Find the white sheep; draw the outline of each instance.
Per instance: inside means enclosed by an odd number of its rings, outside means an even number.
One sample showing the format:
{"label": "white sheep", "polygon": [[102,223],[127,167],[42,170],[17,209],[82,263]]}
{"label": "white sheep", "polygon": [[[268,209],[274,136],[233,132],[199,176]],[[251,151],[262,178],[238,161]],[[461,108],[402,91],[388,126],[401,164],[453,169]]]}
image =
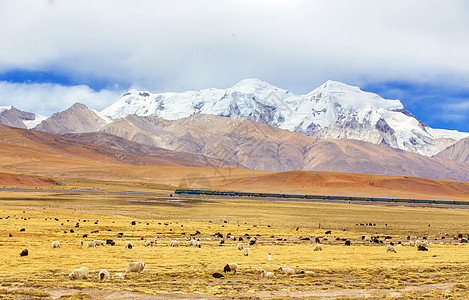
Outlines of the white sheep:
{"label": "white sheep", "polygon": [[244,256],[249,256],[250,252],[250,249],[248,248],[244,248],[242,253],[243,253]]}
{"label": "white sheep", "polygon": [[170,246],[173,247],[178,247],[180,246],[180,242],[176,240],[172,240],[170,243]]}
{"label": "white sheep", "polygon": [[132,247],[133,247],[131,242],[126,242],[125,245],[125,249],[132,249]]}
{"label": "white sheep", "polygon": [[101,270],[99,273],[98,277],[100,282],[102,281],[109,280],[110,280],[110,275],[108,271],[106,270]]}
{"label": "white sheep", "polygon": [[52,248],[61,248],[60,242],[58,241],[53,241],[52,244]]}
{"label": "white sheep", "polygon": [[87,248],[92,248],[96,247],[96,245],[95,241],[89,241],[87,244]]}
{"label": "white sheep", "polygon": [[290,274],[295,274],[295,270],[292,268],[284,268],[280,266],[279,269],[278,267],[280,273],[283,274],[292,275]]}
{"label": "white sheep", "polygon": [[104,241],[100,240],[94,240],[96,246],[104,246],[105,245]]}
{"label": "white sheep", "polygon": [[143,262],[129,262],[126,267],[126,273],[135,272],[139,273],[143,271],[145,268],[145,263]]}
{"label": "white sheep", "polygon": [[235,263],[231,263],[227,264],[224,268],[224,272],[226,273],[227,272],[234,271],[234,274],[236,274],[236,269],[237,271],[238,265]]}
{"label": "white sheep", "polygon": [[186,243],[186,247],[194,246],[193,245],[194,240],[188,240]]}
{"label": "white sheep", "polygon": [[386,248],[386,252],[392,252],[397,253],[396,248],[395,250],[394,246],[390,245],[387,245]]}
{"label": "white sheep", "polygon": [[145,247],[153,246],[153,242],[152,244],[151,240],[146,240],[144,244]]}
{"label": "white sheep", "polygon": [[113,280],[124,280],[125,278],[125,274],[123,273],[115,273],[112,277]]}
{"label": "white sheep", "polygon": [[314,248],[314,251],[323,251],[323,245],[321,244],[316,244]]}
{"label": "white sheep", "polygon": [[415,244],[416,247],[421,246],[427,247],[428,245],[427,241],[423,240],[422,241],[418,240],[417,241],[416,239]]}
{"label": "white sheep", "polygon": [[260,272],[260,274],[262,278],[266,278],[271,279],[269,278],[274,278],[275,276],[273,272],[266,272],[263,268]]}
{"label": "white sheep", "polygon": [[196,240],[193,240],[192,243],[193,247],[197,247],[200,248],[201,246],[200,247],[200,242]]}
{"label": "white sheep", "polygon": [[81,268],[73,270],[68,276],[71,280],[81,279],[85,279],[89,276],[89,272],[88,268],[84,267],[81,267]]}
{"label": "white sheep", "polygon": [[242,243],[238,243],[237,246],[238,251],[239,250],[243,250],[244,248],[244,244]]}

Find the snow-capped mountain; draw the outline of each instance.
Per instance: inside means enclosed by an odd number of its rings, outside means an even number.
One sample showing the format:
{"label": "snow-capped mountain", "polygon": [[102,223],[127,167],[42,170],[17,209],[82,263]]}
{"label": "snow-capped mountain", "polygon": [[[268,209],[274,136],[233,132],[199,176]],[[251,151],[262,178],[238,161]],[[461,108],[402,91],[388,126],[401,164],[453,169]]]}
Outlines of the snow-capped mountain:
{"label": "snow-capped mountain", "polygon": [[170,120],[180,119],[199,113],[229,117],[241,120],[250,120],[260,122],[318,138],[357,139],[426,155],[433,155],[462,138],[469,136],[469,133],[433,129],[424,124],[405,109],[399,100],[387,100],[375,94],[363,91],[359,88],[330,80],[306,95],[295,95],[289,91],[276,87],[257,79],[246,79],[227,89],[210,89],[177,93],[166,93],[154,94],[147,91],[131,90],[116,102],[102,111],[103,115],[116,119],[132,114],[143,116],[153,115]]}
{"label": "snow-capped mountain", "polygon": [[40,115],[19,110],[13,106],[0,106],[0,124],[14,127],[30,129],[34,127],[40,123],[48,117]]}

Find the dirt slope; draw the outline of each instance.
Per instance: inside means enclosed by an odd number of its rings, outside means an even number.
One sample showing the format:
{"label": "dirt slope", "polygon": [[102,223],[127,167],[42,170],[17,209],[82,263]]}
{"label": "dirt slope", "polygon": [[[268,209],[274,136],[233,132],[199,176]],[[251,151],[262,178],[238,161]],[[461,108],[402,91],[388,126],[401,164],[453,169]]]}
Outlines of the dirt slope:
{"label": "dirt slope", "polygon": [[442,151],[435,155],[435,157],[450,159],[451,160],[465,163],[469,163],[469,138],[465,138],[450,146],[446,148]]}
{"label": "dirt slope", "polygon": [[54,180],[48,179],[44,179],[36,177],[26,175],[6,173],[0,172],[0,185],[7,186],[53,186],[58,184]]}

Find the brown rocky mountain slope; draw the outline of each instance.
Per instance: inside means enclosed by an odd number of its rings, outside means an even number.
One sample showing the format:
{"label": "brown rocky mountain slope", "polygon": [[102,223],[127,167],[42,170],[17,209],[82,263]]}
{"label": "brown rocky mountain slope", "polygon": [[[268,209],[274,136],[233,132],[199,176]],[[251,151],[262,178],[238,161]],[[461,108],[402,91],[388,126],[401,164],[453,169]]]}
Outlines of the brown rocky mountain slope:
{"label": "brown rocky mountain slope", "polygon": [[402,175],[438,179],[461,180],[469,180],[469,165],[448,160],[428,157],[388,147],[355,140],[319,140],[300,134],[276,128],[265,124],[210,115],[199,114],[186,118],[171,121],[152,116],[143,117],[131,115],[102,127],[102,131],[142,144],[159,147],[181,152],[190,152],[237,163],[252,169],[278,171],[307,170],[373,174]]}
{"label": "brown rocky mountain slope", "polygon": [[[35,177],[22,176],[26,173],[56,178],[79,178],[109,182],[129,182],[167,185],[170,188],[182,187],[211,188],[222,190],[258,191],[269,192],[382,197],[469,200],[469,182],[432,180],[412,177],[338,173],[334,172],[312,172],[300,171],[282,172],[254,171],[247,169],[239,169],[208,167],[191,167],[181,166],[182,162],[175,159],[161,159],[141,155],[131,154],[68,139],[46,133],[4,126],[0,126],[0,179],[2,185],[16,186],[21,185],[42,185],[52,183],[52,181],[41,182]],[[142,165],[143,162],[162,164],[160,165]]]}
{"label": "brown rocky mountain slope", "polygon": [[450,146],[446,148],[442,151],[435,155],[434,157],[450,159],[451,160],[465,163],[469,163],[469,138],[465,138]]}
{"label": "brown rocky mountain slope", "polygon": [[103,126],[106,125],[109,120],[107,120],[101,116],[95,111],[80,103],[76,103],[64,111],[56,113],[35,127],[37,130],[56,134],[74,132],[89,132],[96,131]]}
{"label": "brown rocky mountain slope", "polygon": [[216,167],[233,167],[238,166],[237,164],[224,161],[218,159],[196,154],[174,151],[156,147],[149,146],[127,140],[123,138],[103,132],[90,132],[86,133],[68,133],[60,135],[65,138],[92,144],[111,149],[124,152],[146,156],[164,157],[178,160],[179,161],[185,161],[184,166],[204,166],[208,165]]}
{"label": "brown rocky mountain slope", "polygon": [[[198,158],[198,162],[193,159],[194,155],[188,155],[189,159],[185,159],[183,154],[179,155],[171,154],[172,157],[165,157],[164,154],[160,155],[140,155],[98,146],[88,143],[68,139],[55,135],[43,132],[5,126],[0,126],[0,162],[3,167],[14,169],[16,168],[27,169],[28,165],[47,164],[81,165],[92,166],[98,163],[102,164],[123,165],[144,165],[167,166],[204,166],[208,165],[203,158]],[[216,160],[212,163],[222,165],[224,163]]]}
{"label": "brown rocky mountain slope", "polygon": [[32,113],[22,111],[12,106],[11,108],[0,112],[0,125],[4,125],[21,128],[27,128],[27,127],[23,121],[34,120],[36,116]]}

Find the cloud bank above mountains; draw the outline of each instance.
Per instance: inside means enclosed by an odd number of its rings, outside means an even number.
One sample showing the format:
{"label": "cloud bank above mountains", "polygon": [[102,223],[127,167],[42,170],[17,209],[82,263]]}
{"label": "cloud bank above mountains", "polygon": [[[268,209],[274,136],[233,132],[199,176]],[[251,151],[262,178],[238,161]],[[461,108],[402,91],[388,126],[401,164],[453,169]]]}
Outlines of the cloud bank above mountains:
{"label": "cloud bank above mountains", "polygon": [[[416,102],[411,111],[434,127],[449,118],[455,121],[445,126],[468,131],[462,124],[467,123],[469,85],[466,80],[469,76],[469,4],[464,1],[259,1],[96,1],[19,1],[8,0],[0,2],[0,31],[3,41],[0,52],[0,95],[3,99],[1,105],[17,105],[24,109],[47,115],[70,106],[74,102],[79,101],[99,110],[115,101],[128,88],[146,89],[154,92],[202,89],[211,87],[226,88],[245,78],[259,78],[298,94],[309,92],[329,79],[360,86],[365,90],[381,93],[397,90],[401,94],[404,104]],[[416,93],[421,86],[459,91],[450,95],[444,92],[425,94],[425,89]],[[425,108],[437,101],[446,108],[437,116],[433,116]],[[398,82],[411,83],[407,86],[392,83]],[[28,76],[16,76],[26,70]],[[36,73],[47,74],[39,78]]]}

